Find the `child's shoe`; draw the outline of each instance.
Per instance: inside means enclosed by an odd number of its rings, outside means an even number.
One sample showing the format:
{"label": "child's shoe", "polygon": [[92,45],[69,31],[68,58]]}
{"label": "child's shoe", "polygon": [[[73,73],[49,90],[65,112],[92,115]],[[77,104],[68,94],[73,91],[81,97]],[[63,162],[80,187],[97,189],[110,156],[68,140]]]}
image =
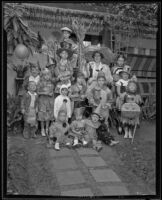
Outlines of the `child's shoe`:
{"label": "child's shoe", "polygon": [[124,138],[128,138],[129,135],[128,130],[125,130],[125,133]]}
{"label": "child's shoe", "polygon": [[46,136],[45,131],[43,128],[41,131],[41,134],[44,138]]}
{"label": "child's shoe", "polygon": [[130,129],[128,133],[129,138],[132,138],[132,134]]}
{"label": "child's shoe", "polygon": [[115,141],[113,139],[109,145],[111,146],[115,145],[119,143],[119,141]]}
{"label": "child's shoe", "polygon": [[83,146],[87,145],[89,143],[87,141],[83,140],[82,143],[83,141]]}
{"label": "child's shoe", "polygon": [[78,139],[74,139],[74,141],[73,146],[79,145],[78,144]]}
{"label": "child's shoe", "polygon": [[57,141],[55,144],[55,148],[56,150],[60,150],[59,143]]}

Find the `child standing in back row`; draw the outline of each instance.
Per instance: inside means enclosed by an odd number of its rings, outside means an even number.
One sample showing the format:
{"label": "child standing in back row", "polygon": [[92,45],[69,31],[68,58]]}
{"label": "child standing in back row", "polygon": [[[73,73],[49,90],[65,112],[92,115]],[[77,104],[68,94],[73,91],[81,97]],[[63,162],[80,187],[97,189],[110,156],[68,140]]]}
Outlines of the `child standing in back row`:
{"label": "child standing in back row", "polygon": [[37,102],[38,96],[35,91],[36,91],[36,83],[33,81],[29,81],[28,86],[28,90],[23,96],[21,103],[21,109],[24,119],[24,127],[23,134],[24,138],[34,138],[36,137],[35,133],[37,129],[38,124],[37,123],[37,118],[36,116],[38,111],[38,107]]}
{"label": "child standing in back row", "polygon": [[[53,103],[54,99],[53,94],[53,89],[54,87],[51,80],[51,75],[50,71],[46,68],[42,71],[42,76],[40,81],[38,85],[38,119],[41,123],[41,132],[42,136],[46,136],[48,134],[49,124],[52,119],[53,121]],[[46,132],[45,129],[45,124],[46,126]]]}

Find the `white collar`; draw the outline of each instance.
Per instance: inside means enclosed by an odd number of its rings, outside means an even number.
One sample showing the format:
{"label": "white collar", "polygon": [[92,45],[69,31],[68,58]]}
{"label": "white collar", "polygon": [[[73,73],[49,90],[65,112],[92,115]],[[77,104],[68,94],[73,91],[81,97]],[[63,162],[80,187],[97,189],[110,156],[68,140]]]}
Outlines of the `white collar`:
{"label": "white collar", "polygon": [[29,95],[34,96],[32,95],[36,96],[37,95],[34,91],[33,95],[30,91],[28,91]]}

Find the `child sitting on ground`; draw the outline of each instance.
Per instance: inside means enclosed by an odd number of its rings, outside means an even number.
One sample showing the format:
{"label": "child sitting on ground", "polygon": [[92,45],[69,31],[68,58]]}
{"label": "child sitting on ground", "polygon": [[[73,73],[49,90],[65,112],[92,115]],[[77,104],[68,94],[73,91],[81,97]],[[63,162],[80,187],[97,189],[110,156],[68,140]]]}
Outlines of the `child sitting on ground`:
{"label": "child sitting on ground", "polygon": [[[75,113],[75,117],[76,119],[72,122],[71,127],[70,125],[71,131],[69,133],[69,137],[72,137],[73,139],[73,146],[77,146],[79,143],[79,141],[81,141],[83,145],[83,146],[87,145],[88,142],[86,141],[87,137],[85,130],[85,121],[82,117],[84,109],[83,107],[79,107],[81,108],[76,108],[74,112]],[[69,144],[70,146],[70,143]]]}
{"label": "child sitting on ground", "polygon": [[100,151],[102,149],[102,145],[100,140],[97,139],[97,134],[96,130],[99,128],[100,124],[99,120],[100,120],[99,110],[100,108],[100,104],[95,111],[91,114],[91,119],[85,119],[85,129],[87,133],[87,139],[88,143],[92,142],[92,144],[93,148],[97,150],[98,151]]}
{"label": "child sitting on ground", "polygon": [[68,125],[67,118],[67,112],[66,101],[64,101],[59,109],[57,116],[56,121],[51,124],[49,131],[49,146],[47,147],[52,147],[52,146],[55,141],[55,147],[54,145],[55,150],[60,150],[60,144],[66,144],[68,141],[67,136],[68,138],[69,123]]}
{"label": "child sitting on ground", "polygon": [[35,138],[36,136],[35,134],[38,126],[37,122],[36,115],[38,111],[38,107],[37,100],[38,97],[36,93],[35,94],[36,88],[36,83],[33,81],[29,81],[28,86],[28,90],[23,96],[21,103],[21,109],[24,119],[24,127],[23,134],[24,138]]}
{"label": "child sitting on ground", "polygon": [[67,104],[66,102],[67,116],[67,120],[71,118],[72,113],[71,108],[71,102],[69,97],[68,96],[68,91],[69,93],[68,88],[66,85],[62,85],[60,89],[60,95],[56,97],[56,99],[54,101],[54,116],[56,120],[58,117],[58,113],[60,109],[60,108],[62,105],[63,101],[65,101],[66,99]]}
{"label": "child sitting on ground", "polygon": [[108,130],[106,123],[105,125],[105,121],[104,119],[100,119],[101,124],[97,130],[96,130],[97,132],[98,140],[100,140],[104,143],[108,145],[112,146],[119,143],[119,141],[115,141],[114,137],[111,135],[109,129]]}

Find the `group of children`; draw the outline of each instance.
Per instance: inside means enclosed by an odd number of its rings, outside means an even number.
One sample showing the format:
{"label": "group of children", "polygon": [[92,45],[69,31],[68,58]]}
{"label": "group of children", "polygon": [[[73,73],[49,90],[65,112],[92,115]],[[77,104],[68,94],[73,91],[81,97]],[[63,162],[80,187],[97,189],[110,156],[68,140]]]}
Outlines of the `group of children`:
{"label": "group of children", "polygon": [[[74,78],[74,70],[72,64],[76,55],[73,57],[75,51],[71,50],[72,46],[74,49],[74,44],[69,42],[66,37],[60,44],[60,47],[57,51],[58,59],[56,66],[52,65],[46,67],[40,70],[37,64],[30,64],[30,74],[25,79],[23,85],[25,92],[22,98],[21,105],[22,114],[24,115],[24,129],[23,134],[25,138],[36,137],[36,131],[38,128],[38,122],[40,122],[41,128],[41,135],[47,137],[48,141],[47,147],[53,147],[59,151],[62,144],[71,147],[75,147],[79,145],[87,146],[91,144],[94,149],[99,150],[102,148],[102,142],[105,142],[106,144],[113,145],[118,143],[110,133],[109,130],[109,111],[114,101],[120,117],[120,122],[118,128],[119,134],[124,130],[124,138],[131,138],[132,136],[131,130],[135,123],[139,123],[138,117],[129,119],[121,114],[122,104],[131,102],[137,104],[141,104],[141,99],[137,93],[136,77],[130,77],[130,67],[124,64],[124,58],[121,54],[117,59],[117,63],[109,72],[111,77],[113,77],[113,81],[108,85],[106,76],[102,69],[97,71],[97,75],[93,79],[93,83],[89,83],[85,76],[84,72],[80,71],[77,74]],[[66,27],[63,31],[65,36],[70,32]],[[104,56],[99,52],[94,52],[100,56]]]}

